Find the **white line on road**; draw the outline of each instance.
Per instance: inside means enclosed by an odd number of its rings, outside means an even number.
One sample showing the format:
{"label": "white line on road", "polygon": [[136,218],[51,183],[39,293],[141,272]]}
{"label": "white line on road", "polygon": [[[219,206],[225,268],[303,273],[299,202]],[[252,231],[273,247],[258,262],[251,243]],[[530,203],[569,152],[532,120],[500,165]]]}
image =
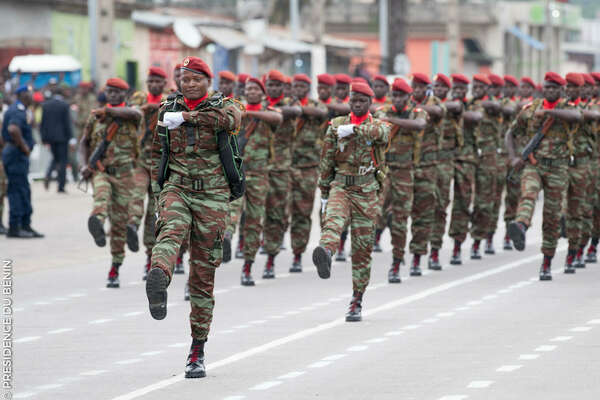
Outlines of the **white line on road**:
{"label": "white line on road", "polygon": [[49,334],[58,334],[67,332],[75,330],[72,328],[61,328],[59,329],[51,330],[46,333]]}
{"label": "white line on road", "polygon": [[487,300],[485,301],[489,300],[494,299],[498,297],[499,296],[495,295],[491,294],[493,295],[488,295],[483,297],[482,300]]}
{"label": "white line on road", "polygon": [[333,354],[335,355],[328,356],[323,358],[322,361],[335,361],[343,358],[347,356],[346,354]]}
{"label": "white line on road", "polygon": [[588,320],[587,324],[600,324],[600,319],[594,319],[589,321]]}
{"label": "white line on road", "polygon": [[308,365],[308,368],[322,368],[331,364],[333,362],[329,361],[319,361]]}
{"label": "white line on road", "polygon": [[500,372],[512,372],[521,368],[523,366],[521,365],[505,365],[500,367],[495,371]]}
{"label": "white line on road", "polygon": [[470,307],[464,306],[460,307],[457,307],[453,310],[458,311],[465,311],[470,309]]}
{"label": "white line on road", "polygon": [[356,346],[353,346],[348,348],[347,351],[355,352],[364,351],[368,349],[368,346],[360,345]]}
{"label": "white line on road", "polygon": [[40,339],[42,337],[40,336],[29,336],[31,337],[26,337],[14,340],[14,343],[25,343],[35,341]]}
{"label": "white line on road", "polygon": [[385,332],[385,336],[396,336],[400,335],[404,333],[403,331],[391,331],[386,333]]}
{"label": "white line on road", "polygon": [[36,395],[38,393],[34,392],[21,392],[23,393],[18,393],[13,396],[14,399],[19,399],[32,397]]}
{"label": "white line on road", "polygon": [[128,317],[140,315],[144,313],[143,311],[133,311],[135,312],[131,312],[123,314],[124,317]]}
{"label": "white line on road", "polygon": [[555,342],[563,342],[571,340],[574,337],[572,336],[558,336],[550,340],[550,341]]}
{"label": "white line on road", "polygon": [[441,313],[436,314],[437,317],[450,317],[456,314],[453,312],[443,312]]}
{"label": "white line on road", "polygon": [[478,305],[482,304],[482,301],[471,301],[466,304],[470,306]]}
{"label": "white line on road", "polygon": [[279,381],[267,381],[250,388],[250,390],[256,390],[254,391],[263,390],[267,390],[275,386],[277,386],[281,384],[283,382]]}
{"label": "white line on road", "polygon": [[180,348],[185,347],[190,343],[186,342],[178,342],[180,343],[176,343],[168,345],[168,347],[173,348]]}
{"label": "white line on road", "polygon": [[80,375],[85,376],[95,376],[108,372],[107,370],[90,370],[92,371],[87,371],[80,373]]}
{"label": "white line on road", "polygon": [[384,342],[388,340],[388,339],[384,337],[379,337],[381,338],[375,338],[368,340],[365,341],[365,343],[371,344]]}
{"label": "white line on road", "polygon": [[44,301],[43,301],[39,301],[32,304],[40,306],[43,305],[48,305],[52,303]]}
{"label": "white line on road", "polygon": [[294,371],[287,374],[281,376],[276,379],[292,379],[300,376],[305,374],[307,372],[303,371]]}
{"label": "white line on road", "polygon": [[87,323],[92,324],[101,324],[106,323],[114,320],[110,319],[99,319],[97,320],[90,321]]}
{"label": "white line on road", "polygon": [[163,353],[163,351],[149,351],[151,352],[146,352],[139,354],[142,356],[152,356],[157,355]]}
{"label": "white line on road", "polygon": [[493,381],[473,381],[466,387],[469,388],[474,388],[476,389],[487,388],[493,384],[495,382]]}
{"label": "white line on road", "polygon": [[536,348],[535,351],[540,352],[548,352],[553,351],[558,347],[555,345],[543,345]]}
{"label": "white line on road", "polygon": [[142,361],[142,359],[138,358],[134,359],[131,359],[123,360],[115,362],[115,364],[123,365],[127,365],[137,363]]}
{"label": "white line on road", "polygon": [[50,390],[62,387],[63,386],[65,385],[61,384],[47,384],[45,385],[38,386],[34,389],[42,390],[40,391],[46,390]]}
{"label": "white line on road", "polygon": [[539,358],[540,355],[538,354],[522,354],[519,356],[519,360],[534,360],[538,358]]}
{"label": "white line on road", "polygon": [[418,328],[422,325],[414,324],[410,324],[412,325],[408,325],[401,328],[401,329],[408,330],[413,330]]}
{"label": "white line on road", "polygon": [[463,400],[468,398],[468,396],[466,395],[451,395],[447,396],[444,396],[439,399],[440,400]]}
{"label": "white line on road", "polygon": [[497,293],[500,294],[505,294],[511,292],[511,290],[509,289],[500,289],[502,290],[498,290]]}
{"label": "white line on road", "polygon": [[245,398],[245,396],[241,396],[242,395],[238,396],[229,396],[223,399],[224,400],[241,400]]}
{"label": "white line on road", "polygon": [[591,330],[593,328],[591,327],[584,326],[580,327],[576,327],[569,330],[571,332],[586,332]]}

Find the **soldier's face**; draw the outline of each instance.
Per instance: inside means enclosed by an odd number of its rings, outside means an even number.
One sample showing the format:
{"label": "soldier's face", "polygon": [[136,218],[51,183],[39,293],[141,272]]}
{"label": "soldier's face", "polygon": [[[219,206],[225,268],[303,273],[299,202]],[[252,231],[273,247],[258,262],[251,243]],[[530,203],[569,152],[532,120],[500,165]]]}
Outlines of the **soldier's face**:
{"label": "soldier's face", "polygon": [[197,73],[183,69],[180,82],[181,84],[181,91],[186,98],[190,100],[196,100],[201,98],[206,95],[211,81],[207,76],[201,73]]}
{"label": "soldier's face", "polygon": [[308,94],[310,90],[310,86],[307,82],[301,81],[294,81],[292,85],[292,93],[296,98],[301,99],[305,98]]}
{"label": "soldier's face", "polygon": [[502,87],[500,86],[493,85],[488,87],[488,95],[491,97],[496,97],[500,95]]}
{"label": "soldier's face", "polygon": [[593,94],[595,86],[591,85],[586,83],[582,89],[580,95],[583,98],[587,99],[593,96]]}
{"label": "soldier's face", "polygon": [[561,86],[553,82],[545,81],[543,87],[543,96],[546,100],[550,102],[554,102],[558,100],[561,96]]}
{"label": "soldier's face", "polygon": [[407,93],[403,91],[395,90],[397,91],[392,91],[392,103],[398,112],[400,112],[404,109],[407,104],[410,97],[410,94]]}
{"label": "soldier's face", "polygon": [[174,82],[178,90],[181,91],[181,86],[180,82],[182,74],[182,70],[180,68],[176,68],[175,70],[174,68],[174,72],[173,76]]}
{"label": "soldier's face", "polygon": [[382,98],[387,95],[389,90],[389,86],[384,82],[380,80],[375,80],[373,84],[373,89],[376,98]]}
{"label": "soldier's face", "polygon": [[247,82],[249,83],[245,85],[245,95],[247,100],[249,104],[256,104],[262,101],[263,95],[264,94],[262,90],[259,85],[253,82]]}
{"label": "soldier's face", "polygon": [[468,90],[468,86],[466,84],[462,83],[454,83],[452,90],[452,95],[453,99],[457,99],[462,101],[466,96]]}
{"label": "soldier's face", "polygon": [[574,85],[571,83],[567,83],[565,92],[567,97],[571,101],[575,101],[580,96],[580,92],[581,90],[579,86]]}
{"label": "soldier's face", "polygon": [[449,89],[444,83],[438,80],[436,80],[433,85],[433,92],[435,96],[441,99],[445,99],[449,90]]}
{"label": "soldier's face", "polygon": [[272,98],[276,98],[280,97],[283,93],[284,85],[284,83],[277,80],[267,80],[266,83],[266,91],[268,96]]}
{"label": "soldier's face", "polygon": [[534,87],[527,83],[522,83],[520,87],[520,96],[523,97],[530,97],[533,95]]}
{"label": "soldier's face", "polygon": [[149,75],[146,82],[147,84],[148,90],[152,95],[157,96],[163,93],[165,85],[166,85],[166,80],[163,78],[159,76],[153,75]]}
{"label": "soldier's face", "polygon": [[284,96],[286,97],[290,97],[294,96],[293,85],[289,83],[285,83],[284,86]]}
{"label": "soldier's face", "polygon": [[349,84],[343,83],[337,83],[335,87],[335,97],[341,100],[343,100],[347,98],[349,94]]}
{"label": "soldier's face", "polygon": [[232,96],[235,84],[235,82],[234,81],[227,79],[221,78],[219,79],[219,83],[218,90],[225,96]]}
{"label": "soldier's face", "polygon": [[513,83],[506,83],[505,87],[504,88],[504,96],[508,98],[510,98],[514,97],[517,91],[517,86],[512,84]]}
{"label": "soldier's face", "polygon": [[125,90],[109,86],[107,86],[104,92],[105,92],[107,103],[114,106],[123,103],[123,102],[125,98],[126,92]]}
{"label": "soldier's face", "polygon": [[332,91],[332,86],[320,83],[317,88],[318,94],[320,100],[325,101],[331,97]]}
{"label": "soldier's face", "polygon": [[487,91],[487,85],[484,84],[478,81],[474,81],[472,87],[472,94],[475,99],[479,99],[485,96]]}
{"label": "soldier's face", "polygon": [[419,101],[423,100],[426,96],[427,90],[427,84],[420,82],[413,81],[412,84],[413,93],[413,97],[418,101]]}
{"label": "soldier's face", "polygon": [[238,82],[236,86],[236,96],[240,96],[244,95],[245,89],[245,83],[239,82]]}
{"label": "soldier's face", "polygon": [[353,92],[350,97],[349,102],[350,108],[354,115],[359,116],[359,117],[365,115],[369,110],[371,103],[371,99],[370,97],[360,93]]}

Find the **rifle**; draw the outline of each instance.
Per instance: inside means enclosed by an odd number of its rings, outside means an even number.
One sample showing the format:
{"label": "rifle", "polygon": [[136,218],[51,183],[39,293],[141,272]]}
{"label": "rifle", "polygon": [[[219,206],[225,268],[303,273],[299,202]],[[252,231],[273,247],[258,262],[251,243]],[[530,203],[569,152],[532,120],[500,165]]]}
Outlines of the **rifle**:
{"label": "rifle", "polygon": [[146,142],[152,137],[153,133],[156,128],[158,121],[158,111],[155,111],[152,116],[147,122],[146,130],[142,138],[141,143],[141,147],[143,148]]}
{"label": "rifle", "polygon": [[[119,128],[118,122],[113,121],[108,127],[102,140],[97,146],[90,157],[88,163],[88,167],[92,170],[97,170],[103,172],[105,169],[101,161],[104,157],[107,150],[115,135]],[[82,177],[77,184],[77,188],[83,192],[87,193],[88,189],[88,180]]]}
{"label": "rifle", "polygon": [[[534,136],[528,143],[523,150],[521,154],[521,159],[524,161],[529,161],[533,165],[537,165],[537,161],[534,156],[534,152],[539,146],[545,135],[554,122],[554,117],[549,117]],[[516,180],[514,178],[514,174],[518,171],[513,168],[506,178],[512,183],[516,183]]]}
{"label": "rifle", "polygon": [[257,127],[259,122],[260,121],[256,118],[252,118],[251,120],[240,135],[238,135],[239,141],[238,139],[238,144],[240,152],[243,156],[245,146],[246,146],[250,136]]}

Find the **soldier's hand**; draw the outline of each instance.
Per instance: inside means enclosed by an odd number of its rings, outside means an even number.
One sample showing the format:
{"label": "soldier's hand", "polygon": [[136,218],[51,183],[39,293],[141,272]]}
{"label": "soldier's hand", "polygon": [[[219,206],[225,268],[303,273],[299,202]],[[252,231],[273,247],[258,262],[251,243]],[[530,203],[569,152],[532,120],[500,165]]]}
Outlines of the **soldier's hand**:
{"label": "soldier's hand", "polygon": [[104,108],[100,108],[98,109],[93,109],[91,112],[96,118],[101,120],[102,119],[106,116],[106,109]]}
{"label": "soldier's hand", "polygon": [[174,129],[180,126],[184,121],[183,113],[181,112],[166,112],[163,117],[163,121],[167,126],[168,129]]}
{"label": "soldier's hand", "polygon": [[354,124],[348,124],[346,125],[340,125],[337,130],[337,133],[339,138],[343,138],[352,135],[354,132]]}
{"label": "soldier's hand", "polygon": [[81,168],[80,173],[83,178],[83,179],[87,180],[92,176],[93,172],[89,167],[89,166],[86,165]]}
{"label": "soldier's hand", "polygon": [[524,161],[519,157],[515,157],[511,159],[511,164],[512,168],[516,170],[520,170],[524,165]]}
{"label": "soldier's hand", "polygon": [[542,109],[540,110],[536,110],[534,114],[535,117],[538,118],[543,118],[545,116],[546,112],[544,111],[547,111]]}

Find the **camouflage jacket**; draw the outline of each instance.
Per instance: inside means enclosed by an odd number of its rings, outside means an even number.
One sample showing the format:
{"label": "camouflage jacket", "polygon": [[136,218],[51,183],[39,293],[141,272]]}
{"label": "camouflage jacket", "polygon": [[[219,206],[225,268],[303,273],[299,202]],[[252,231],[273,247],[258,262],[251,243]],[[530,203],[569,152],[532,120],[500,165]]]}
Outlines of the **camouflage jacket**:
{"label": "camouflage jacket", "polygon": [[[248,117],[242,119],[242,123],[240,133],[240,143],[245,142],[243,154],[245,170],[249,172],[266,170],[274,161],[275,156],[274,145],[278,131],[276,126],[273,126],[261,120]],[[263,101],[261,110],[277,111],[268,106],[266,101]]]}
{"label": "camouflage jacket", "polygon": [[476,129],[476,144],[479,156],[496,156],[500,144],[499,139],[502,123],[502,114],[494,115],[491,114],[486,111],[481,104],[485,99],[470,99],[467,104],[467,111],[477,111],[482,113],[483,117],[482,119],[475,129]]}
{"label": "camouflage jacket", "polygon": [[[101,161],[104,167],[121,167],[135,162],[138,155],[137,136],[138,124],[132,121],[116,121],[119,127],[102,160]],[[84,129],[84,133],[89,140],[90,148],[90,156],[105,137],[107,130],[114,120],[113,118],[107,116],[102,120],[98,120],[94,115],[90,115]]]}
{"label": "camouflage jacket", "polygon": [[[321,118],[301,116],[297,118],[292,161],[293,166],[299,168],[318,167],[320,160],[320,152],[325,128],[327,125],[327,118]],[[316,107],[327,112],[327,107],[322,103],[309,98],[307,106]]]}
{"label": "camouflage jacket", "polygon": [[379,190],[380,186],[374,176],[375,175],[373,154],[374,146],[386,147],[389,139],[389,125],[370,116],[359,125],[355,126],[353,134],[338,140],[337,127],[351,123],[351,116],[347,115],[336,118],[332,120],[325,136],[320,164],[320,171],[319,186],[323,198],[328,198],[330,188],[337,175],[346,176],[364,176],[372,170],[373,179],[356,186],[364,192]]}
{"label": "camouflage jacket", "polygon": [[[598,125],[597,121],[584,121],[579,125],[578,134],[573,137],[573,148],[575,157],[597,157],[598,153],[597,136]],[[585,102],[582,101],[577,105],[582,111],[587,110],[593,110],[598,111],[598,106],[591,102]]]}
{"label": "camouflage jacket", "polygon": [[[287,170],[291,166],[292,158],[292,150],[294,139],[294,135],[296,127],[296,119],[284,119],[283,123],[278,127],[273,142],[272,148],[274,152],[274,155],[272,167],[275,170]],[[286,97],[272,107],[276,110],[282,106],[290,106],[294,104],[294,100]]]}
{"label": "camouflage jacket", "polygon": [[[386,154],[386,165],[392,168],[411,168],[414,163],[418,163],[420,156],[420,142],[423,131],[418,132],[399,129],[399,127],[391,124],[390,131]],[[390,105],[386,105],[379,108],[373,116],[378,119],[385,117],[390,117],[414,120],[420,118],[426,120],[427,114],[422,110],[417,107],[407,105],[405,109],[400,113],[395,110],[394,106]]]}
{"label": "camouflage jacket", "polygon": [[[507,156],[507,151],[504,140],[506,133],[510,126],[512,122],[516,117],[516,113],[510,116],[508,116],[503,114],[503,117],[498,139],[499,144],[498,151],[500,155]],[[501,99],[501,103],[502,107],[512,107],[516,109],[518,106],[518,100],[516,97],[510,98],[505,97]]]}
{"label": "camouflage jacket", "polygon": [[[464,144],[462,120],[462,114],[455,115],[448,112],[441,121],[440,128],[440,154],[439,161],[445,161],[452,160],[456,157],[458,149],[462,148]],[[443,104],[447,99],[443,100],[440,100]]]}
{"label": "camouflage jacket", "polygon": [[[433,121],[428,116],[427,121],[427,125],[420,140],[420,160],[417,167],[425,167],[435,165],[439,162],[437,160],[440,147],[440,133],[441,121]],[[429,96],[420,103],[415,102],[411,97],[410,103],[413,108],[419,105],[433,105],[441,107],[443,111],[442,121],[446,114],[446,109],[441,101],[437,98],[433,96]]]}
{"label": "camouflage jacket", "polygon": [[[182,95],[178,95],[173,99],[164,103],[159,110],[159,123],[162,122],[165,112],[174,112],[191,111],[191,119],[173,130],[167,130],[166,139],[169,145],[168,164],[168,171],[171,177],[175,175],[194,180],[202,179],[203,190],[210,189],[219,189],[228,190],[228,184],[219,155],[216,137],[218,132],[226,131],[230,134],[237,134],[240,129],[243,105],[236,101],[229,99],[224,99],[219,93],[209,97],[197,106],[194,110],[190,110],[186,104]],[[158,170],[160,166],[161,154],[163,150],[159,134],[159,129],[155,129],[152,145],[151,170],[153,189],[157,189]],[[191,190],[190,186],[174,183],[177,186],[183,187],[187,190]]]}
{"label": "camouflage jacket", "polygon": [[[138,109],[142,112],[144,116],[139,125],[138,135],[139,155],[139,164],[149,167],[151,158],[152,140],[153,133],[156,127],[156,122],[158,119],[158,109],[145,109],[141,108],[148,103],[148,94],[141,91],[136,91],[131,97],[128,103],[128,106]],[[167,97],[164,94],[161,99],[161,104],[165,102]]]}

